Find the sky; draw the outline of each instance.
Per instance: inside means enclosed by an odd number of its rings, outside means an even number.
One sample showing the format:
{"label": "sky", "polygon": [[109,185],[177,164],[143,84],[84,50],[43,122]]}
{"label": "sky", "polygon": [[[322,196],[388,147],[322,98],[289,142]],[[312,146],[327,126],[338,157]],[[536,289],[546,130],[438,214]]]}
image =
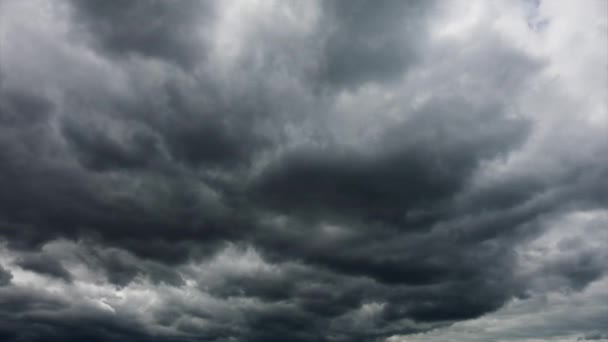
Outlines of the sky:
{"label": "sky", "polygon": [[210,1],[0,0],[0,340],[10,342],[67,341],[358,342],[473,342],[608,341],[608,0],[514,0],[360,1],[234,0]]}

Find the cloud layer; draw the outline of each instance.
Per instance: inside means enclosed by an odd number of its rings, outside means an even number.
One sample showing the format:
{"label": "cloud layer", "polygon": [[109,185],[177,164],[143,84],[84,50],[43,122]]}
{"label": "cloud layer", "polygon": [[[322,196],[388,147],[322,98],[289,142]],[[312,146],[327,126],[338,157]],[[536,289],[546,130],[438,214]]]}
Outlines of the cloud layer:
{"label": "cloud layer", "polygon": [[428,341],[491,341],[600,340],[608,335],[605,306],[608,257],[608,98],[608,9],[606,1],[387,1],[179,1],[6,1],[0,4],[0,338],[9,341]]}

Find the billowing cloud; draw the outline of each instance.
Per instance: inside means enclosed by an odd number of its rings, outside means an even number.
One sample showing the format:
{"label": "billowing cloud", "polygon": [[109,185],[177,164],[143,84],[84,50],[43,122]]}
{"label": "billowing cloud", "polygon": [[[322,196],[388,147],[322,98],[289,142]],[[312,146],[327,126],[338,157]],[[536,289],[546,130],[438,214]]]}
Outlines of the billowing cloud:
{"label": "billowing cloud", "polygon": [[608,336],[605,301],[608,257],[608,183],[608,49],[608,9],[604,1],[355,1],[132,1],[125,3],[94,1],[7,0],[0,5],[0,339],[10,341],[377,341],[522,341],[601,340]]}

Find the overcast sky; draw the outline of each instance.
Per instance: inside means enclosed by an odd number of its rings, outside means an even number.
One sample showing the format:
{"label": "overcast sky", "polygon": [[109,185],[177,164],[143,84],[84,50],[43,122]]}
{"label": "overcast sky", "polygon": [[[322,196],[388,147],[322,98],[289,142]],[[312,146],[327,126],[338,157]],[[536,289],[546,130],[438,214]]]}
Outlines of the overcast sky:
{"label": "overcast sky", "polygon": [[608,341],[608,0],[317,1],[229,0],[214,1],[0,0],[0,340],[10,342],[51,341],[375,342],[424,342]]}

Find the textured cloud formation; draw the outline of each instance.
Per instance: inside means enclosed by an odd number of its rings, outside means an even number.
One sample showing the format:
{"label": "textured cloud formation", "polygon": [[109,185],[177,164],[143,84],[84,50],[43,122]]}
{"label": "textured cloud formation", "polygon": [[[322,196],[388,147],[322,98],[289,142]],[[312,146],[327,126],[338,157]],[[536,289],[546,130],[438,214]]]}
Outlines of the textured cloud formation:
{"label": "textured cloud formation", "polygon": [[608,211],[608,2],[604,1],[391,1],[96,1],[4,0],[0,6],[0,340],[13,341],[562,341],[607,339]]}

